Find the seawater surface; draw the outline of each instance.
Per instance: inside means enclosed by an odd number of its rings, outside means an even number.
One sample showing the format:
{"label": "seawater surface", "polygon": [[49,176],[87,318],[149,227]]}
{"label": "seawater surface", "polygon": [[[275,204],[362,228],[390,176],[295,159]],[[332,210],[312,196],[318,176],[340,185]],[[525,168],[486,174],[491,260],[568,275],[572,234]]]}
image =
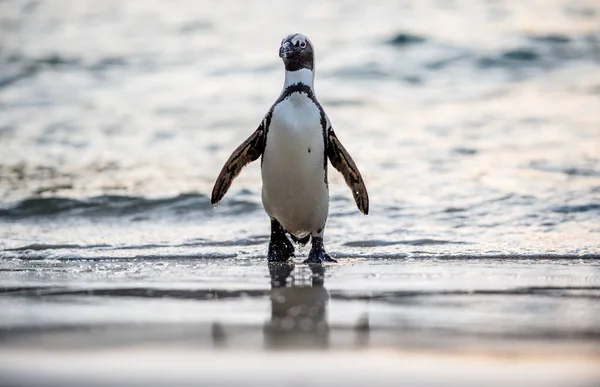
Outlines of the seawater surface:
{"label": "seawater surface", "polygon": [[[600,5],[593,0],[503,1],[236,1],[12,1],[0,3],[0,373],[28,385],[76,385],[82,380],[97,380],[99,384],[188,382],[273,385],[295,373],[274,350],[286,349],[292,362],[305,362],[316,370],[306,383],[372,383],[372,372],[387,380],[404,379],[427,385],[450,379],[470,384],[593,385],[598,379],[600,260]],[[293,31],[308,35],[316,48],[316,92],[340,139],[358,164],[371,196],[370,216],[360,215],[342,178],[330,168],[331,209],[325,236],[326,248],[340,263],[316,272],[301,263],[308,249],[298,250],[295,267],[269,267],[265,261],[270,226],[261,204],[259,162],[246,167],[216,209],[208,198],[217,174],[230,153],[253,132],[281,91],[284,70],[277,53],[280,40]],[[153,372],[133,367],[116,374],[119,364],[109,359],[143,357]],[[236,363],[239,374],[226,373],[217,364]],[[353,365],[355,377],[348,377],[336,359]],[[39,377],[27,375],[32,360],[39,366]],[[282,367],[262,374],[263,362]],[[471,373],[476,363],[484,373]],[[439,369],[438,377],[424,370]]]}

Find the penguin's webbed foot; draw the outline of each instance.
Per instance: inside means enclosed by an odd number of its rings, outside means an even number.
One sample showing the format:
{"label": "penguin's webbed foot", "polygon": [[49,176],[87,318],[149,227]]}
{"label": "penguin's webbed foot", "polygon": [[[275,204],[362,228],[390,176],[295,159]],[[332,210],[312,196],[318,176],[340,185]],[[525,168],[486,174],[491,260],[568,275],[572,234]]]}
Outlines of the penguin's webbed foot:
{"label": "penguin's webbed foot", "polygon": [[313,237],[312,247],[309,253],[308,259],[303,262],[309,264],[321,264],[327,262],[334,263],[338,262],[330,256],[330,255],[326,253],[323,244],[323,239],[320,237]]}
{"label": "penguin's webbed foot", "polygon": [[330,263],[337,263],[337,260],[334,259],[328,254],[323,251],[323,252],[317,254],[313,254],[309,253],[309,258],[304,261],[305,264],[320,264],[329,262]]}
{"label": "penguin's webbed foot", "polygon": [[291,259],[294,255],[294,248],[290,241],[284,236],[285,239],[276,239],[278,240],[271,239],[268,250],[268,262],[285,262]]}
{"label": "penguin's webbed foot", "polygon": [[273,219],[271,221],[271,237],[268,249],[268,262],[288,262],[294,255],[294,247],[291,241],[287,237],[284,230],[277,220]]}

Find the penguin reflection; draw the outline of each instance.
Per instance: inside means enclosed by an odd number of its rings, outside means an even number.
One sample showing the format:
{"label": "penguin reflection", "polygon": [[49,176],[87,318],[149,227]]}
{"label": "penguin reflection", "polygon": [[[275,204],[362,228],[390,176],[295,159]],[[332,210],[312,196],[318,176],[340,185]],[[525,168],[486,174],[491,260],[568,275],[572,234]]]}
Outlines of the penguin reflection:
{"label": "penguin reflection", "polygon": [[269,268],[271,283],[271,320],[265,324],[265,343],[268,348],[312,348],[316,347],[323,348],[328,346],[329,338],[329,329],[326,317],[326,310],[329,294],[324,285],[324,267],[320,265],[312,265],[299,267],[294,272],[294,264],[284,263],[270,263]]}

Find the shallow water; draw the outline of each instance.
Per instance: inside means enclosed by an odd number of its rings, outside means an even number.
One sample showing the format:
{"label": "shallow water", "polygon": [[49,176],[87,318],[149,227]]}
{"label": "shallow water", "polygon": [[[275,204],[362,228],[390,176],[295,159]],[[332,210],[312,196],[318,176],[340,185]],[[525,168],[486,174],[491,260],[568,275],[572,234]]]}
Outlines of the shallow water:
{"label": "shallow water", "polygon": [[6,260],[0,268],[0,310],[0,372],[8,383],[42,386],[99,385],[296,385],[299,377],[308,385],[363,385],[374,378],[381,385],[396,385],[397,380],[412,380],[414,385],[487,385],[592,386],[600,380],[600,261],[595,259],[455,258],[345,258],[327,267],[283,264],[268,266],[262,259],[163,257],[80,259]]}
{"label": "shallow water", "polygon": [[[109,348],[168,345],[206,350],[225,344],[224,361],[238,348],[257,354],[273,347],[359,351],[429,351],[423,364],[436,364],[439,352],[534,354],[556,353],[562,363],[580,352],[597,363],[600,231],[600,7],[596,1],[552,0],[541,2],[454,1],[302,2],[301,11],[297,2],[189,1],[160,2],[82,1],[12,1],[0,2],[0,346],[12,360],[19,349],[47,364],[54,348],[84,351],[104,343]],[[299,264],[308,251],[300,250],[293,277],[307,303],[326,301],[319,315],[328,328],[326,338],[314,331],[278,334],[270,330],[275,309],[269,271],[264,259],[269,229],[260,199],[259,164],[247,166],[220,205],[213,209],[208,197],[217,174],[230,152],[255,129],[281,90],[283,71],[277,52],[281,37],[296,31],[309,35],[317,50],[316,92],[338,135],[358,165],[369,189],[372,210],[368,218],[359,214],[339,174],[330,169],[331,210],[325,237],[326,248],[341,264],[326,268],[323,285],[314,290],[309,268]],[[583,382],[599,377],[581,371],[580,365],[559,372]],[[530,380],[530,385],[561,385],[558,378]],[[490,367],[500,375],[506,372],[495,359]],[[409,367],[397,372],[413,377]],[[149,351],[149,362],[161,358]]]}

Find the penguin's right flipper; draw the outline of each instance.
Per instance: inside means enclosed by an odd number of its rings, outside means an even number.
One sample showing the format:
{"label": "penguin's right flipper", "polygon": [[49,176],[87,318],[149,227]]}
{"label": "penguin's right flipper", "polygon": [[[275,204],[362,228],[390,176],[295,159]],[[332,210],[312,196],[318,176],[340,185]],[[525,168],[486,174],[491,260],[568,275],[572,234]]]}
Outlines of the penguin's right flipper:
{"label": "penguin's right flipper", "polygon": [[258,129],[235,150],[224,165],[217,179],[212,192],[211,200],[211,204],[215,205],[221,200],[228,190],[234,180],[240,173],[244,166],[257,159],[263,154],[265,146],[265,131],[262,124]]}

